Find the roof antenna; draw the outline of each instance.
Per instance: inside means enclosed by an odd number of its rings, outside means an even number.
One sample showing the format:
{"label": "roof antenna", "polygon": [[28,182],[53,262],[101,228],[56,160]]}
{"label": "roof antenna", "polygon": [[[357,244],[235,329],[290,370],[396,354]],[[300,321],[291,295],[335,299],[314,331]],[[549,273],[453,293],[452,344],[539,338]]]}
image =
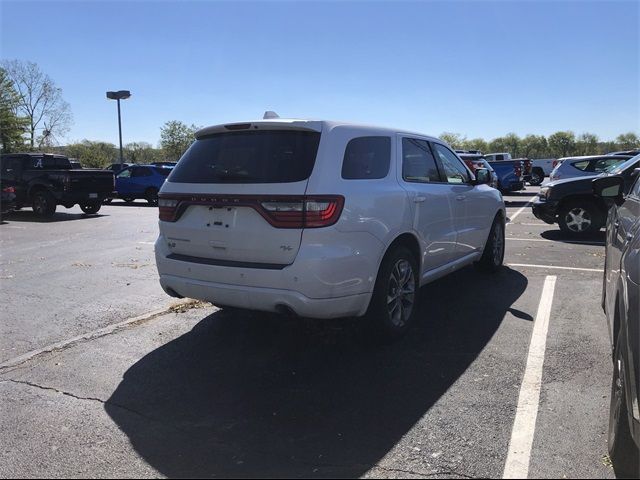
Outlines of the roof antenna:
{"label": "roof antenna", "polygon": [[281,117],[275,112],[273,111],[266,111],[263,116],[263,119],[276,119]]}

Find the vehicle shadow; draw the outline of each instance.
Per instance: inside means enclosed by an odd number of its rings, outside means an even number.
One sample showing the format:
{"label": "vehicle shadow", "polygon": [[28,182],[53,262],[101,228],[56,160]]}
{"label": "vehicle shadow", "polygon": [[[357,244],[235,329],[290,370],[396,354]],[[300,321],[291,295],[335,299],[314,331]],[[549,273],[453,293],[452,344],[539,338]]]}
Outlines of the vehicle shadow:
{"label": "vehicle shadow", "polygon": [[605,246],[606,242],[606,231],[602,230],[577,236],[570,235],[562,231],[559,229],[545,231],[540,234],[542,238],[549,240],[567,243],[582,244],[587,243],[595,245]]}
{"label": "vehicle shadow", "polygon": [[[223,309],[202,320],[189,332],[143,357],[126,372],[122,381],[104,406],[106,411],[145,461],[167,477],[282,477],[360,477],[388,453],[470,366],[493,336],[506,313],[527,288],[527,278],[508,267],[490,278],[469,268],[422,288],[420,319],[404,339],[390,346],[376,347],[365,340],[358,321],[321,323],[286,319],[274,315],[229,313]],[[529,314],[518,312],[524,321],[533,320]]]}
{"label": "vehicle shadow", "polygon": [[109,216],[100,213],[96,214],[72,213],[56,212],[51,218],[43,218],[30,211],[19,210],[11,213],[3,217],[3,221],[10,222],[24,222],[47,223],[52,223],[79,220]]}

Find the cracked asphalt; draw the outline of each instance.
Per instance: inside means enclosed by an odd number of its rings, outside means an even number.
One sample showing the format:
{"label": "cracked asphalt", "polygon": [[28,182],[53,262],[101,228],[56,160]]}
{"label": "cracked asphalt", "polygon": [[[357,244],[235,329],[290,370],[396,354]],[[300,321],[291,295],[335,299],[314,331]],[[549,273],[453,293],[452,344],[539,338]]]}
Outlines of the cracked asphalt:
{"label": "cracked asphalt", "polygon": [[[605,319],[600,308],[601,272],[544,268],[556,266],[602,269],[604,234],[595,235],[589,244],[572,243],[551,226],[543,225],[525,208],[507,228],[507,263],[532,266],[508,266],[492,277],[467,268],[422,289],[419,321],[405,338],[391,346],[375,347],[367,341],[361,321],[318,322],[229,310],[198,304],[114,329],[119,322],[172,304],[157,284],[153,255],[157,211],[141,203],[129,208],[116,203],[102,208],[100,217],[84,217],[78,209],[60,210],[52,223],[37,222],[27,209],[0,225],[0,297],[3,307],[0,341],[0,364],[76,336],[88,336],[0,371],[0,477],[87,477],[274,477],[455,478],[502,477],[533,325],[546,275],[557,275],[548,335],[540,401],[529,472],[531,478],[615,478],[605,459],[611,365]],[[506,196],[509,216],[513,216],[538,189],[529,186],[527,192]],[[104,328],[101,335],[86,335]]]}

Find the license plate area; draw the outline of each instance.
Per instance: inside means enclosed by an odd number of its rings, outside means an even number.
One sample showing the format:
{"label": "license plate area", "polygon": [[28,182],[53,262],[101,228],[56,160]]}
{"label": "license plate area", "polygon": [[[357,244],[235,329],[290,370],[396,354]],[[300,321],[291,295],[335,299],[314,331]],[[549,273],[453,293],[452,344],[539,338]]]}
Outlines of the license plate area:
{"label": "license plate area", "polygon": [[214,206],[209,207],[205,207],[209,209],[206,216],[206,227],[213,229],[233,229],[236,225],[238,207],[228,207],[224,206],[220,207]]}
{"label": "license plate area", "polygon": [[90,199],[96,199],[98,198],[98,194],[96,193],[90,193],[89,196]]}

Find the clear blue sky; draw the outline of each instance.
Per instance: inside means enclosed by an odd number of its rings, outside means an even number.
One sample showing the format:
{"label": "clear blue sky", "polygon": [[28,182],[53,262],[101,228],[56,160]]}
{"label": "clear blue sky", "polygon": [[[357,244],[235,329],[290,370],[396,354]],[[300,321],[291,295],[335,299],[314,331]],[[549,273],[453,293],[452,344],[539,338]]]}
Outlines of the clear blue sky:
{"label": "clear blue sky", "polygon": [[640,38],[640,2],[587,1],[441,2],[213,2],[140,1],[136,2],[18,2],[1,0],[1,58],[35,61],[63,90],[65,99],[71,104],[75,122],[66,140],[93,139],[117,143],[116,103],[105,99],[105,90],[130,89],[133,97],[123,103],[123,142],[138,141],[158,142],[161,124],[172,119],[203,125],[258,118],[269,108],[286,117],[347,120],[415,130],[436,135],[446,131],[490,139],[510,132],[548,134],[558,130],[595,133],[603,139],[611,139],[621,132],[640,131]]}

